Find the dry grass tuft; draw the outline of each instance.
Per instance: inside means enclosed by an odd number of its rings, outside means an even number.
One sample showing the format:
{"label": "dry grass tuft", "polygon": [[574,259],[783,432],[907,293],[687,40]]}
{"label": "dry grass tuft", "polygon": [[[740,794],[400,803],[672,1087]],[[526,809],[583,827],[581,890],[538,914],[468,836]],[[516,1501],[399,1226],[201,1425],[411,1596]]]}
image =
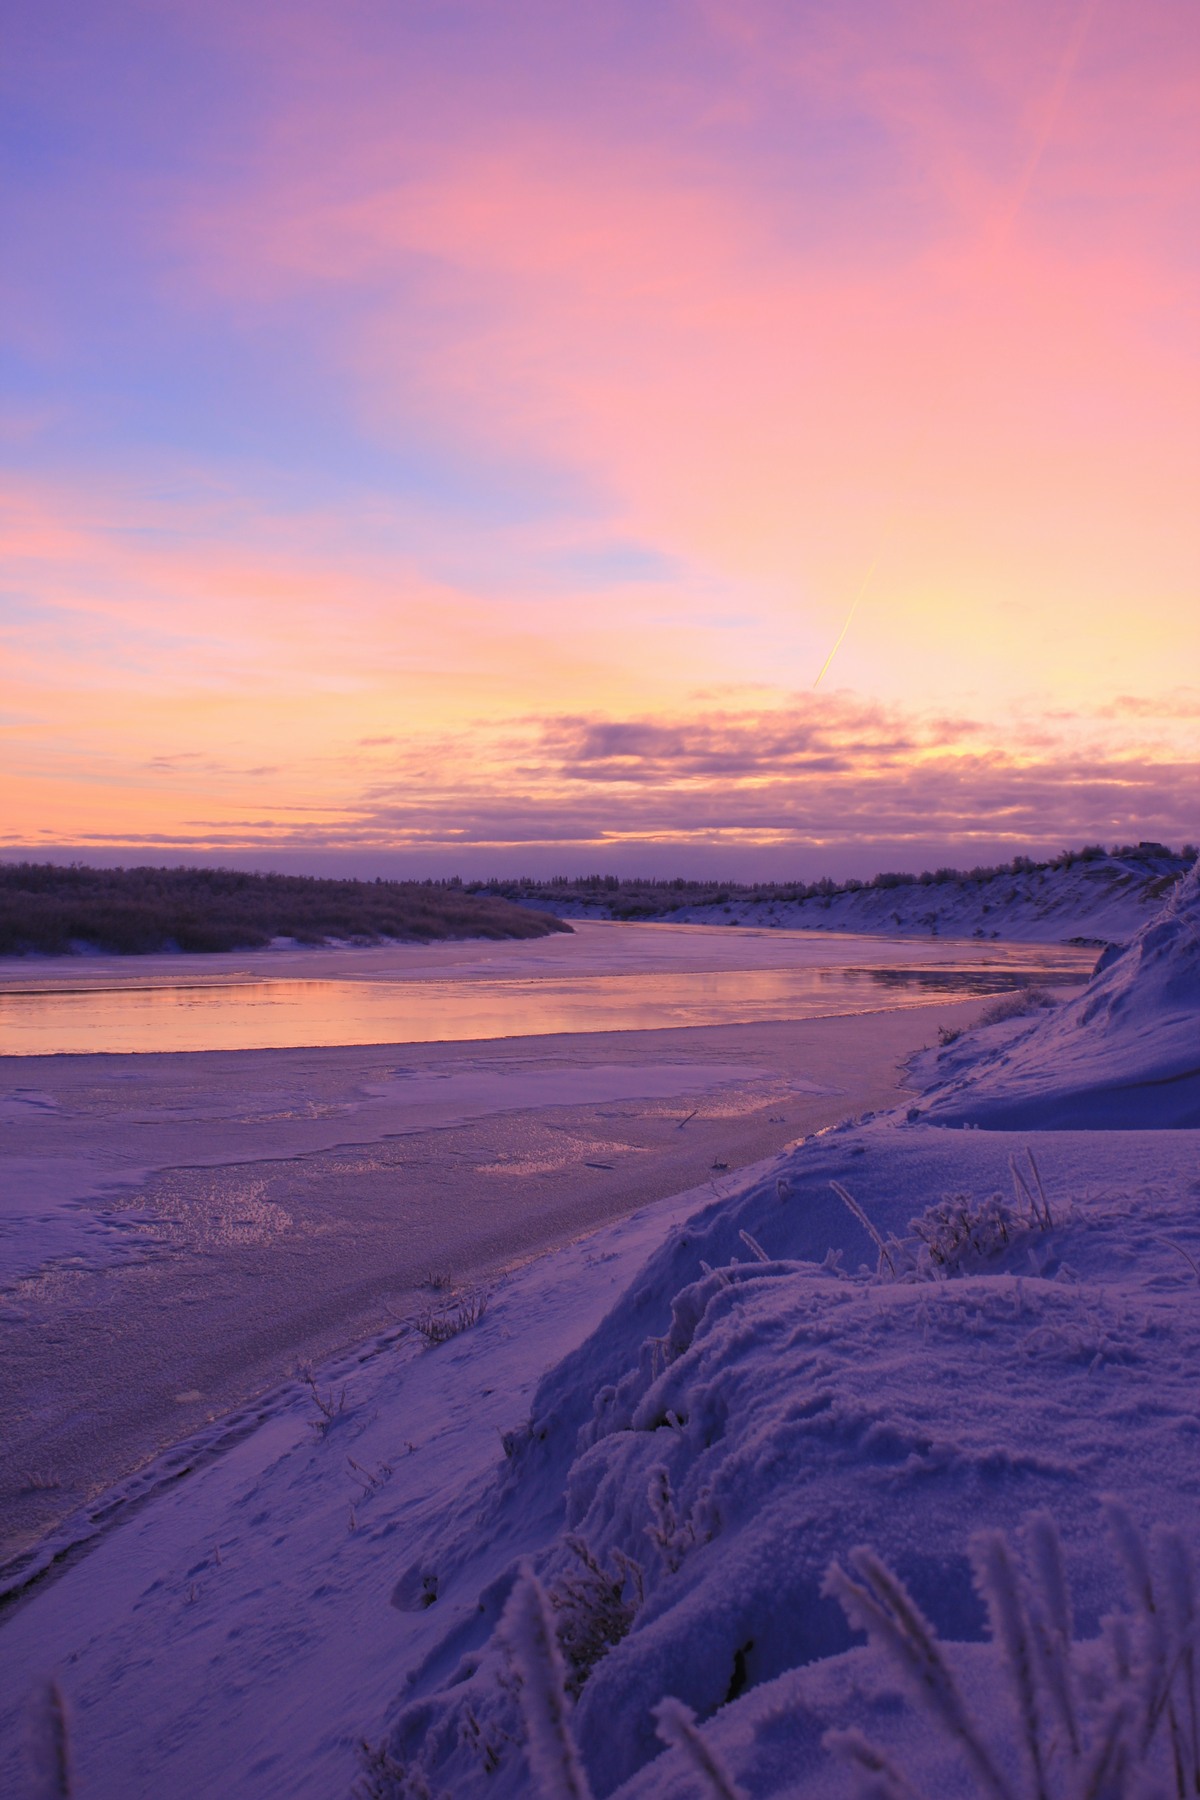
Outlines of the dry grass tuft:
{"label": "dry grass tuft", "polygon": [[413,1327],[431,1347],[447,1341],[480,1321],[487,1312],[490,1296],[486,1290],[477,1290],[457,1297],[451,1302],[425,1311],[412,1319]]}

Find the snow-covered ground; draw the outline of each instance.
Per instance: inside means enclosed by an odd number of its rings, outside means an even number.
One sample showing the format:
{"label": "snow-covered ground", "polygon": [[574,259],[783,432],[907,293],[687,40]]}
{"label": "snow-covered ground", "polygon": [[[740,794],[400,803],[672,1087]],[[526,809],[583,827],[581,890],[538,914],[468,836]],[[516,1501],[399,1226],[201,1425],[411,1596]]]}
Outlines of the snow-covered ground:
{"label": "snow-covered ground", "polygon": [[977,1061],[959,1077],[948,1081],[932,1096],[928,1117],[940,1122],[1022,1126],[1067,1125],[1106,1129],[1132,1125],[1200,1127],[1200,909],[1196,903],[1199,864],[1169,895],[1161,913],[1126,946],[1109,948],[1100,958],[1092,981],[1085,991]]}
{"label": "snow-covered ground", "polygon": [[[932,1008],[677,1031],[598,1033],[478,1043],[239,1052],[10,1058],[1,1065],[0,1326],[4,1341],[5,1413],[0,1461],[0,1596],[44,1534],[74,1518],[75,1535],[88,1536],[105,1489],[190,1432],[207,1429],[289,1378],[300,1361],[317,1363],[429,1303],[428,1275],[475,1286],[643,1206],[753,1163],[854,1110],[891,1108],[901,1096],[898,1065],[952,1022],[967,1024],[987,1002],[946,996]],[[727,952],[737,934],[715,934]]]}
{"label": "snow-covered ground", "polygon": [[[739,1175],[643,1211],[510,1275],[480,1319],[438,1343],[394,1333],[265,1406],[263,1424],[103,1534],[87,1556],[27,1596],[0,1628],[8,1781],[27,1720],[46,1737],[53,1709],[31,1689],[55,1674],[67,1703],[79,1794],[289,1796],[433,1796],[593,1795],[672,1800],[739,1791],[749,1796],[904,1792],[886,1757],[920,1795],[1137,1794],[1144,1763],[1162,1794],[1195,1793],[1194,1629],[1185,1571],[1200,1542],[1200,1229],[1196,1118],[1162,1115],[1161,1090],[1198,1064],[1200,875],[1192,874],[1163,917],[1099,972],[1082,997],[964,1034],[913,1072],[930,1087],[906,1107],[822,1133]],[[944,1643],[927,1634],[888,1568]],[[559,1647],[539,1642],[545,1607]]]}
{"label": "snow-covered ground", "polygon": [[[978,879],[969,876],[880,887],[870,886],[792,901],[763,890],[749,896],[732,891],[727,900],[709,904],[675,906],[669,889],[662,891],[662,917],[677,923],[754,926],[769,929],[984,938],[1034,942],[1088,941],[1100,944],[1128,941],[1157,909],[1186,865],[1182,858],[1158,846],[1073,862],[1068,866],[1033,867]],[[541,890],[528,903],[570,919],[608,917],[608,907],[566,891]]]}

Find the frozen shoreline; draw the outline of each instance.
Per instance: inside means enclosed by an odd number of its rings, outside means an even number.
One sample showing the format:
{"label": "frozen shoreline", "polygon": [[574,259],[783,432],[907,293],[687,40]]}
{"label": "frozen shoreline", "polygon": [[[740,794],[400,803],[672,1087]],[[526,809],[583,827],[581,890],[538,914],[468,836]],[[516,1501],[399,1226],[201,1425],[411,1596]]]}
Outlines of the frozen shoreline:
{"label": "frozen shoreline", "polygon": [[[819,1257],[840,1249],[850,1270],[870,1247],[853,1218],[827,1195],[830,1177],[846,1178],[883,1231],[941,1188],[1000,1186],[1018,1136],[950,1133],[883,1120],[745,1170],[722,1203],[698,1191],[661,1202],[513,1273],[480,1323],[433,1351],[405,1339],[321,1371],[319,1393],[342,1407],[328,1426],[303,1390],[280,1394],[259,1428],[119,1520],[89,1553],[0,1623],[2,1771],[12,1780],[33,1678],[57,1669],[69,1703],[80,1790],[104,1800],[174,1788],[247,1800],[322,1800],[348,1791],[361,1766],[357,1744],[408,1718],[389,1755],[426,1746],[436,1762],[469,1713],[499,1731],[485,1650],[517,1556],[533,1555],[548,1582],[564,1570],[563,1497],[593,1393],[628,1374],[631,1342],[670,1328],[668,1292],[735,1252],[739,1226],[772,1251],[771,1215],[802,1226],[811,1264],[742,1265],[743,1356],[753,1355],[750,1319],[810,1322],[823,1376],[783,1388],[802,1406],[822,1386],[848,1408],[845,1447],[801,1437],[796,1504],[824,1525],[796,1569],[776,1563],[771,1586],[816,1580],[841,1533],[865,1534],[904,1569],[944,1632],[969,1635],[965,1545],[979,1517],[1014,1519],[1044,1498],[1066,1527],[1073,1578],[1104,1605],[1103,1552],[1097,1564],[1097,1486],[1119,1490],[1143,1518],[1185,1522],[1191,1511],[1186,1449],[1176,1434],[1192,1402],[1189,1368],[1170,1370],[1200,1305],[1179,1255],[1143,1240],[1136,1275],[1154,1301],[1154,1318],[1132,1310],[1121,1276],[1122,1219],[1132,1206],[1197,1254],[1189,1209],[1174,1202],[1194,1163],[1194,1133],[1040,1134],[1037,1153],[1055,1207],[1075,1206],[1031,1268],[1001,1269],[940,1288],[899,1290],[886,1307]],[[757,1731],[767,1755],[774,1707],[835,1722],[867,1718],[894,1748],[900,1724],[887,1667],[834,1632],[816,1662],[761,1681],[711,1721],[723,1752],[752,1770]],[[693,1675],[633,1663],[632,1679],[652,1700],[662,1683],[700,1705],[707,1684],[724,1689],[739,1619],[716,1614],[689,1628]],[[662,1447],[641,1427],[630,1448],[670,1457],[680,1507],[694,1505],[706,1460],[685,1430]],[[791,1776],[824,1795],[849,1795],[852,1785],[811,1736],[788,1751]],[[676,1757],[635,1772],[619,1792],[644,1799],[692,1794]],[[614,1655],[580,1730],[594,1759],[599,1720],[632,1704],[612,1686],[629,1658]],[[446,1770],[454,1794],[531,1792],[491,1778],[466,1754]],[[694,1553],[681,1592],[726,1593],[712,1558]],[[574,1498],[567,1517],[601,1555],[619,1514],[606,1527]],[[726,1520],[720,1552],[735,1559],[762,1500],[750,1489],[751,1512]],[[700,1380],[721,1319],[712,1319],[674,1380]],[[1012,1407],[981,1386],[992,1368],[1017,1385]],[[751,1409],[708,1474],[758,1428]],[[1058,1396],[1048,1415],[1032,1403],[1044,1372]],[[840,1335],[822,1352],[821,1312],[836,1310]],[[602,1437],[590,1460],[621,1448],[621,1433]],[[1138,1433],[1118,1425],[1133,1404],[1144,1416]],[[633,1746],[608,1730],[609,1760]],[[1103,1468],[1093,1469],[1097,1431],[1106,1445]]]}
{"label": "frozen shoreline", "polygon": [[900,1095],[898,1064],[934,1037],[943,1020],[974,1018],[984,1001],[792,1023],[464,1044],[90,1058],[8,1059],[0,1066],[8,1172],[0,1218],[0,1308],[11,1397],[0,1483],[0,1530],[5,1562],[149,1457],[289,1378],[299,1361],[317,1362],[428,1304],[426,1274],[445,1270],[459,1286],[476,1285],[638,1208],[731,1172],[849,1114],[893,1106]]}
{"label": "frozen shoreline", "polygon": [[[1195,1129],[1155,1129],[1164,1053],[1186,1073],[1200,1026],[1200,877],[1192,876],[1169,907],[1075,999],[990,1024],[914,1064],[922,1095],[873,1119],[843,1124],[610,1224],[502,1277],[486,1315],[431,1348],[407,1332],[321,1370],[314,1389],[279,1393],[260,1428],[100,1533],[90,1554],[30,1595],[0,1626],[0,1656],[12,1695],[0,1723],[14,1747],[32,1675],[57,1670],[68,1702],[81,1788],[103,1800],[164,1790],[219,1791],[235,1800],[324,1800],[360,1779],[382,1800],[449,1791],[458,1800],[523,1800],[533,1792],[502,1616],[525,1558],[562,1618],[578,1695],[569,1723],[595,1795],[631,1800],[694,1800],[694,1770],[656,1735],[652,1706],[666,1695],[694,1710],[705,1743],[749,1796],[852,1793],[854,1773],[827,1748],[828,1729],[865,1730],[922,1793],[964,1792],[960,1741],[903,1700],[880,1640],[862,1646],[825,1584],[829,1566],[870,1544],[906,1585],[938,1634],[1008,1791],[1023,1792],[1018,1698],[971,1578],[973,1533],[1003,1531],[1019,1562],[1035,1512],[1062,1543],[1078,1668],[1102,1668],[1104,1616],[1125,1603],[1100,1499],[1114,1495],[1160,1558],[1195,1554],[1195,1394],[1200,1372],[1200,1229],[1195,1218]],[[1133,1618],[1133,1675],[1100,1674],[1072,1700],[1084,1744],[1102,1742],[1114,1681],[1134,1692],[1155,1649]],[[1058,1129],[1040,1102],[1050,1081],[1077,1106],[1096,1096],[1096,1129]],[[850,1063],[869,1022],[822,1021],[811,1076],[831,1084],[831,1027],[843,1024]],[[1153,1774],[1168,1768],[1164,1732],[1129,1747]],[[1043,1748],[1065,1793],[1070,1753],[1061,1732]],[[1008,1129],[969,1128],[1003,1105]]]}

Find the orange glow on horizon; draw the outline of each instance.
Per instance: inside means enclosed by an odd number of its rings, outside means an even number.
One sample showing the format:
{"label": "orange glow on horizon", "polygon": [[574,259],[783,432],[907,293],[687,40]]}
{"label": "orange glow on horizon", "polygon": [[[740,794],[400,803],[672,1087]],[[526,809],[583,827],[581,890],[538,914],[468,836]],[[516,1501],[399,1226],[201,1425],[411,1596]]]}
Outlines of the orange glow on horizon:
{"label": "orange glow on horizon", "polygon": [[[1200,474],[1194,268],[1186,252],[1197,145],[1186,12],[1168,3],[1151,34],[1123,10],[1084,5],[807,20],[760,0],[732,15],[716,6],[639,55],[580,18],[547,27],[532,76],[523,22],[477,19],[478,54],[447,55],[403,17],[264,10],[242,29],[223,8],[181,15],[145,40],[145,92],[174,94],[181,116],[178,159],[146,180],[119,133],[160,128],[150,106],[119,120],[59,176],[30,165],[29,273],[12,285],[10,338],[29,372],[0,421],[7,611],[2,730],[15,793],[5,826],[9,845],[349,846],[461,859],[502,847],[535,863],[632,844],[669,861],[669,847],[828,846],[906,843],[913,805],[938,841],[1194,835],[1200,633],[1194,500]],[[86,149],[103,46],[83,44],[75,94],[34,57],[29,91]],[[188,52],[197,33],[248,105],[230,156]],[[587,732],[661,732],[658,749],[596,759]],[[107,249],[80,212],[83,170]],[[85,305],[75,271],[99,258]]]}

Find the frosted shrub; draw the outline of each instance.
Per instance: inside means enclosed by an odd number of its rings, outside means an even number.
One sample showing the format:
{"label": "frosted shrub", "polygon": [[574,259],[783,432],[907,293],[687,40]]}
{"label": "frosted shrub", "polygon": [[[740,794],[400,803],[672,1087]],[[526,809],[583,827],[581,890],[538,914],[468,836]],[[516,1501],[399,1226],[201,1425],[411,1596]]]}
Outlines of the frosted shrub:
{"label": "frosted shrub", "polygon": [[994,1258],[1025,1233],[1052,1229],[1053,1217],[1033,1152],[1026,1148],[1027,1167],[1022,1167],[1015,1155],[1010,1160],[1014,1196],[1010,1202],[998,1193],[982,1198],[965,1193],[946,1196],[909,1223],[910,1238],[902,1241],[891,1236],[885,1241],[863,1208],[840,1181],[829,1185],[869,1235],[878,1252],[877,1272],[892,1279],[938,1278],[963,1272],[967,1268]]}
{"label": "frosted shrub", "polygon": [[412,1324],[430,1347],[446,1342],[478,1322],[487,1312],[489,1296],[485,1290],[461,1295],[450,1304],[429,1309],[413,1318]]}
{"label": "frosted shrub", "polygon": [[[851,1620],[888,1654],[933,1726],[956,1746],[978,1793],[997,1800],[1137,1800],[1153,1795],[1191,1800],[1200,1794],[1200,1697],[1197,1690],[1197,1624],[1194,1571],[1189,1552],[1176,1534],[1158,1530],[1148,1545],[1124,1508],[1109,1501],[1106,1511],[1116,1556],[1125,1576],[1130,1611],[1108,1618],[1102,1638],[1081,1651],[1073,1639],[1070,1601],[1058,1532],[1047,1513],[1034,1514],[1027,1525],[1025,1568],[1020,1567],[1003,1532],[979,1533],[971,1544],[976,1583],[987,1607],[990,1630],[1018,1723],[1019,1773],[1015,1778],[993,1752],[992,1742],[1013,1738],[1008,1722],[975,1715],[961,1692],[942,1643],[894,1573],[867,1548],[849,1554],[852,1575],[834,1563],[825,1583]],[[826,1745],[856,1769],[862,1791],[880,1800],[914,1799],[913,1785],[859,1732],[828,1733]]]}
{"label": "frosted shrub", "polygon": [[558,1644],[564,1660],[566,1692],[577,1697],[596,1663],[628,1634],[645,1595],[641,1565],[618,1549],[612,1552],[612,1572],[603,1568],[583,1539],[577,1536],[568,1536],[566,1542],[579,1564],[555,1581],[547,1595],[554,1617]]}
{"label": "frosted shrub", "polygon": [[999,1193],[981,1199],[965,1193],[947,1196],[910,1222],[909,1229],[918,1242],[917,1265],[920,1273],[923,1264],[931,1265],[928,1273],[953,1274],[969,1261],[989,1259],[998,1254],[1028,1227],[1027,1223]]}
{"label": "frosted shrub", "polygon": [[710,1541],[720,1526],[707,1486],[701,1493],[696,1504],[686,1516],[679,1514],[667,1469],[660,1465],[651,1470],[647,1496],[652,1518],[645,1531],[658,1551],[669,1573],[676,1573],[691,1550],[699,1544]]}
{"label": "frosted shrub", "polygon": [[976,1022],[977,1027],[990,1025],[1030,1015],[1040,1011],[1054,1008],[1057,1003],[1052,995],[1045,989],[1037,986],[1030,986],[1001,995],[982,1013]]}

